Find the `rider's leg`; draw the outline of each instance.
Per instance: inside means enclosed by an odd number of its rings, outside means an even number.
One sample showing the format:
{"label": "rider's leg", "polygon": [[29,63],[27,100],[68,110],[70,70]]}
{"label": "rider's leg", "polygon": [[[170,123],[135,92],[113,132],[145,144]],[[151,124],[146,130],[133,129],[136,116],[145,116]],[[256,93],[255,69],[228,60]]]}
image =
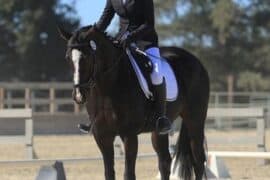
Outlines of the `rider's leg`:
{"label": "rider's leg", "polygon": [[156,130],[161,134],[167,134],[171,129],[171,123],[167,117],[166,116],[166,91],[165,82],[162,69],[160,57],[160,53],[159,48],[155,47],[153,47],[146,50],[146,53],[149,54],[149,58],[151,59],[153,66],[153,70],[151,74],[151,78],[153,86],[153,93],[155,105],[156,117],[155,115],[156,121]]}

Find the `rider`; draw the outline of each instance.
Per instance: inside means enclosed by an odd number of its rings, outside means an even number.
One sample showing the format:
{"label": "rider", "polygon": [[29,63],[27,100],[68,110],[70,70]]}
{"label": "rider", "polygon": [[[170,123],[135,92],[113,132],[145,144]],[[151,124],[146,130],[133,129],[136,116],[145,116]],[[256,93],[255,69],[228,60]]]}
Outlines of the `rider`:
{"label": "rider", "polygon": [[154,9],[153,0],[107,0],[103,13],[99,20],[95,25],[96,28],[101,31],[105,31],[108,26],[116,13],[120,18],[120,30],[116,38],[120,43],[124,49],[128,48],[131,43],[135,42],[138,47],[143,50],[148,54],[151,54],[150,58],[152,62],[153,66],[153,70],[151,74],[151,78],[153,85],[153,93],[155,104],[155,111],[156,129],[158,133],[163,134],[167,134],[171,129],[171,123],[166,116],[166,92],[165,81],[162,72],[160,58],[160,52],[158,46],[158,37],[154,27],[155,25]]}

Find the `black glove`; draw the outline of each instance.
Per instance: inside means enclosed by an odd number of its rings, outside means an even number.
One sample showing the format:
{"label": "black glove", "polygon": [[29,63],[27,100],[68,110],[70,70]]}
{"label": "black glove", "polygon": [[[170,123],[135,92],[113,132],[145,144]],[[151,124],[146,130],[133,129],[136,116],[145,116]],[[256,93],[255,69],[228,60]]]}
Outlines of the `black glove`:
{"label": "black glove", "polygon": [[125,39],[121,40],[120,43],[124,50],[127,48],[129,48],[130,44],[134,41],[133,40],[129,34]]}

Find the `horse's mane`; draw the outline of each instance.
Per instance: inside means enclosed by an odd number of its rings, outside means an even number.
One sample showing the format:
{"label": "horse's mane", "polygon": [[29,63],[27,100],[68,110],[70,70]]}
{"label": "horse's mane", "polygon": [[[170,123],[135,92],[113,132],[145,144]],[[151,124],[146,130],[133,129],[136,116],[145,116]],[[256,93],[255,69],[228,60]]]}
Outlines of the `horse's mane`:
{"label": "horse's mane", "polygon": [[[107,39],[111,41],[115,40],[113,39],[115,38],[108,33],[109,32],[104,31],[104,32],[97,29],[95,29],[95,31],[101,34]],[[75,33],[80,34],[86,32],[91,28],[93,28],[93,25],[90,25],[82,27],[75,31]]]}
{"label": "horse's mane", "polygon": [[104,37],[112,42],[115,38],[108,33],[109,32],[103,31],[105,32],[99,31],[100,33],[104,35]]}

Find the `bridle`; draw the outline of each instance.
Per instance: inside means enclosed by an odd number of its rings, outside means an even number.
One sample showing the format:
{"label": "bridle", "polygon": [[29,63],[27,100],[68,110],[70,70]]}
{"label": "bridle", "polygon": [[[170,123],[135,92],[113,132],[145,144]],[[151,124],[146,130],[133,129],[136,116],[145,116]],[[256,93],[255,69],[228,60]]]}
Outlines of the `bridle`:
{"label": "bridle", "polygon": [[[74,86],[72,87],[76,88],[91,89],[95,87],[97,83],[98,79],[97,77],[98,71],[98,66],[96,54],[95,50],[91,45],[91,43],[74,43],[76,44],[71,44],[67,46],[70,48],[78,48],[87,47],[90,49],[90,53],[93,58],[93,67],[92,71],[93,73],[90,77],[88,81],[85,83],[74,84]],[[124,53],[122,53],[119,57],[119,58],[110,68],[103,72],[98,76],[103,77],[104,77],[111,73],[118,65],[121,60]]]}

